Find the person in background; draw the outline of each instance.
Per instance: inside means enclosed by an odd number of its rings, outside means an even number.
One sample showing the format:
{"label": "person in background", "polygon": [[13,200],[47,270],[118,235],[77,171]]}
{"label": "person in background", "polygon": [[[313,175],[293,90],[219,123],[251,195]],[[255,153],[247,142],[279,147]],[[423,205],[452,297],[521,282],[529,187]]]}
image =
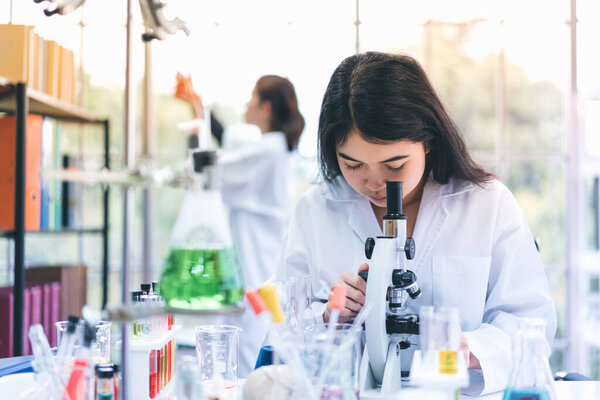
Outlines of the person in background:
{"label": "person in background", "polygon": [[[223,168],[221,189],[223,200],[228,208],[232,238],[244,276],[245,288],[257,288],[274,275],[295,201],[294,178],[297,146],[304,127],[304,119],[299,111],[294,85],[286,78],[274,75],[265,75],[258,79],[246,108],[245,119],[247,123],[258,126],[262,134],[257,142],[249,141],[230,150],[225,150],[219,160]],[[225,322],[241,327],[244,331],[240,338],[240,359],[239,374],[243,378],[253,370],[266,329],[258,324],[256,317],[249,307],[240,317],[227,317]],[[178,83],[175,96],[189,103],[196,118],[202,118],[203,108],[202,99],[194,91],[191,80],[178,74]],[[228,130],[216,136],[221,144],[227,141]],[[211,115],[211,126],[216,127],[222,126]]]}
{"label": "person in background", "polygon": [[[511,367],[511,336],[517,328],[517,317],[537,317],[546,320],[546,354],[549,354],[556,327],[556,314],[543,266],[524,214],[507,188],[472,159],[457,126],[452,120],[418,62],[409,56],[371,52],[348,57],[334,71],[324,96],[320,114],[318,140],[321,182],[305,193],[299,201],[292,217],[279,272],[281,278],[310,274],[317,285],[314,295],[326,304],[333,285],[345,285],[347,289],[346,307],[340,314],[340,322],[357,315],[365,303],[366,283],[356,272],[369,269],[364,251],[366,238],[382,236],[382,217],[386,212],[386,181],[403,181],[403,212],[407,218],[407,237],[415,238],[416,258],[407,262],[407,268],[417,275],[423,296],[407,303],[407,312],[417,313],[422,305],[457,308],[461,319],[461,348],[469,369],[470,385],[466,394],[479,394],[503,390],[507,385]],[[410,357],[402,356],[403,371],[410,369]],[[325,323],[329,320],[329,312],[321,304]]]}

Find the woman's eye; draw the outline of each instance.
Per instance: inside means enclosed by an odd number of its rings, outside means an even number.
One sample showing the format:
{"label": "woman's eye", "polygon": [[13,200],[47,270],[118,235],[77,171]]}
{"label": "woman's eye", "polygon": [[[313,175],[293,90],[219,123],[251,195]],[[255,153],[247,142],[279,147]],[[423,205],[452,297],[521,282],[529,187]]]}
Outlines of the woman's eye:
{"label": "woman's eye", "polygon": [[352,165],[345,163],[344,162],[346,169],[351,170],[356,170],[358,169],[363,165],[361,164]]}
{"label": "woman's eye", "polygon": [[396,173],[400,171],[401,171],[405,164],[402,164],[402,165],[396,168],[394,168],[390,166],[386,166],[388,170],[394,173]]}

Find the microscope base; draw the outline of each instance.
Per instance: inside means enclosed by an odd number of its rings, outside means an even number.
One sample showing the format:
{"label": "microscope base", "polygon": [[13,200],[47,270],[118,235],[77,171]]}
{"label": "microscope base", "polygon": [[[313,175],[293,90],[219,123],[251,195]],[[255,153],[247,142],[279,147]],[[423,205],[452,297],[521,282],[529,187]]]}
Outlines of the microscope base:
{"label": "microscope base", "polygon": [[388,347],[387,355],[383,378],[380,386],[372,374],[367,348],[365,347],[361,363],[360,374],[360,398],[365,400],[374,399],[380,400],[391,399],[397,399],[402,388],[401,367],[401,362],[400,351],[397,343],[391,342]]}

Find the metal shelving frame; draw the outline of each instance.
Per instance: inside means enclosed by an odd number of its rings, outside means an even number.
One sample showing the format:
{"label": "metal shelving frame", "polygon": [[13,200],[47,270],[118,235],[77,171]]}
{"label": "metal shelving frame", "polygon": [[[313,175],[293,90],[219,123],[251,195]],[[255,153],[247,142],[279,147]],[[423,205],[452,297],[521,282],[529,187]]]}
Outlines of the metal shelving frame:
{"label": "metal shelving frame", "polygon": [[[0,236],[14,240],[14,305],[13,356],[21,356],[23,351],[23,336],[25,272],[24,265],[25,249],[25,230],[25,189],[26,147],[26,127],[28,114],[37,114],[63,121],[84,124],[94,124],[103,126],[104,136],[104,168],[109,169],[109,119],[100,119],[80,108],[60,101],[44,93],[32,89],[28,89],[26,83],[11,84],[4,78],[0,77],[0,112],[13,113],[16,117],[15,195],[14,230],[1,232]],[[83,233],[101,234],[103,243],[102,281],[103,287],[103,294],[102,305],[106,304],[108,293],[108,278],[109,188],[107,184],[103,189],[103,226],[98,229],[73,229],[50,231],[41,233]]]}

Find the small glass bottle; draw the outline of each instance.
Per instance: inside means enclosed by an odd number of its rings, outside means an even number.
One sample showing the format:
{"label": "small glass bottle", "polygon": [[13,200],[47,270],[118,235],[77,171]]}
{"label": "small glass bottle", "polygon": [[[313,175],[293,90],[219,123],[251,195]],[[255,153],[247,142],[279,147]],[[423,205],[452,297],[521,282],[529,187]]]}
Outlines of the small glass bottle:
{"label": "small glass bottle", "polygon": [[202,374],[199,366],[196,357],[187,355],[189,356],[183,356],[178,366],[178,371],[176,385],[177,400],[200,400],[204,399],[201,381],[202,381]]}
{"label": "small glass bottle", "polygon": [[113,400],[114,398],[115,383],[114,382],[114,371],[112,366],[106,366],[97,369],[96,394],[96,400]]}
{"label": "small glass bottle", "polygon": [[458,374],[458,355],[460,348],[460,321],[457,309],[452,307],[440,307],[438,311],[437,349],[439,354],[439,372],[443,374]]}
{"label": "small glass bottle", "polygon": [[545,334],[546,321],[536,318],[520,318],[519,323],[519,328],[513,342],[513,369],[509,385],[504,394],[503,400],[556,400],[552,376],[545,350],[546,343]]}

